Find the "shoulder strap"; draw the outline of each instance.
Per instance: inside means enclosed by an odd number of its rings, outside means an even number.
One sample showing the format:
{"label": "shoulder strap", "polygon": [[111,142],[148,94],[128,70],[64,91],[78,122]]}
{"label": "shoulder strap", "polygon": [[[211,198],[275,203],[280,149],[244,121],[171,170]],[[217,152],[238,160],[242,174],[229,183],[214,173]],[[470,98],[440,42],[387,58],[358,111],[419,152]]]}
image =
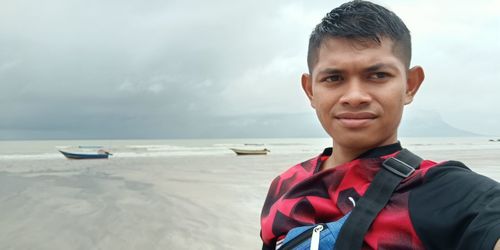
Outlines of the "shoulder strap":
{"label": "shoulder strap", "polygon": [[408,150],[403,148],[396,156],[387,159],[382,163],[383,167],[375,176],[372,182],[363,196],[357,201],[355,206],[346,222],[341,229],[334,248],[336,250],[348,250],[361,249],[365,235],[376,216],[387,203],[395,189],[401,181],[412,174],[419,166],[422,161],[422,159]]}

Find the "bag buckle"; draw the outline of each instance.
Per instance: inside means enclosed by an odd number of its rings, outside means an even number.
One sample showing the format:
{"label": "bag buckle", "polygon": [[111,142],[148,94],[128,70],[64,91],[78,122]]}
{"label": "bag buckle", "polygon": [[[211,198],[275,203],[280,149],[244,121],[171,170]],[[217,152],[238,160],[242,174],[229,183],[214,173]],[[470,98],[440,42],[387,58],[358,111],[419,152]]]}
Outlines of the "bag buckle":
{"label": "bag buckle", "polygon": [[400,177],[406,178],[412,174],[415,170],[413,167],[402,161],[396,158],[392,157],[387,159],[381,164],[385,167],[384,168]]}

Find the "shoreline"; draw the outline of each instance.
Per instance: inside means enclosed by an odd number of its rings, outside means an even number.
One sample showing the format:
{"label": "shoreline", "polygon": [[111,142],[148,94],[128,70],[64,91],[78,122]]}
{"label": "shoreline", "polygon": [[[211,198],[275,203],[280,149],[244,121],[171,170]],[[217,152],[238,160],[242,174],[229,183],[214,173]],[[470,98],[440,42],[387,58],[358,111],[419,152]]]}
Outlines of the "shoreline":
{"label": "shoreline", "polygon": [[[238,156],[231,154],[202,156],[183,156],[140,158],[114,158],[107,160],[77,161],[62,159],[0,161],[0,212],[5,215],[0,218],[0,249],[7,249],[166,249],[259,249],[261,245],[259,234],[260,211],[270,183],[275,176],[292,166],[320,154],[320,149],[317,153],[270,154],[266,156]],[[497,149],[440,150],[408,147],[414,152],[425,158],[437,161],[448,159],[461,160],[473,170],[500,181],[500,168],[496,167],[500,159]]]}

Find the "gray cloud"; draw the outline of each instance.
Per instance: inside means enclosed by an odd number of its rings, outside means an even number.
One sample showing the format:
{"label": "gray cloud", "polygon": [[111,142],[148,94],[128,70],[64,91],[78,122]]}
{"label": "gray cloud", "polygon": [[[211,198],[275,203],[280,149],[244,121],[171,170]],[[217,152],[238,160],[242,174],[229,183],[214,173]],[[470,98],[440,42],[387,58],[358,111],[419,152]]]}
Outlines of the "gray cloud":
{"label": "gray cloud", "polygon": [[[300,74],[307,70],[305,60],[308,35],[314,26],[327,11],[341,3],[322,1],[313,3],[298,1],[113,1],[52,0],[40,2],[29,0],[0,2],[0,132],[0,138],[119,138],[265,136],[322,136],[322,131],[310,133],[307,128],[320,129],[299,84]],[[500,135],[498,123],[500,101],[498,97],[500,76],[496,67],[500,52],[498,41],[499,20],[498,3],[485,1],[474,6],[454,1],[449,7],[454,11],[443,13],[429,1],[389,1],[384,3],[400,14],[410,27],[414,38],[414,62],[423,65],[427,73],[427,79],[413,106],[439,112],[445,120],[459,128]],[[422,18],[422,11],[430,18]]]}

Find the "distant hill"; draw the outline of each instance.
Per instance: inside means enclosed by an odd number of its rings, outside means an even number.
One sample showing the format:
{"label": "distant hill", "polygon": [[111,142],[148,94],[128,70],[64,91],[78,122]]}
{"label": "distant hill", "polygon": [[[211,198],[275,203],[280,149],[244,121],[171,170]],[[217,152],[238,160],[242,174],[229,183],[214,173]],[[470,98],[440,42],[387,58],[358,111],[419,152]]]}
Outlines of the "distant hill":
{"label": "distant hill", "polygon": [[[52,128],[47,130],[31,130],[27,129],[9,130],[0,130],[0,140],[37,139],[139,139],[145,139],[200,138],[282,138],[293,137],[297,138],[304,137],[328,137],[311,109],[311,112],[285,114],[281,113],[265,114],[254,114],[223,116],[215,116],[207,115],[197,117],[196,122],[185,122],[185,117],[169,117],[169,121],[161,123],[153,122],[146,120],[134,120],[128,121],[128,126],[119,127],[103,124],[101,128],[97,129],[93,126]],[[445,122],[438,113],[433,111],[409,110],[405,115],[400,126],[399,135],[405,137],[449,137],[482,136],[471,132],[459,129]]]}
{"label": "distant hill", "polygon": [[400,136],[411,137],[458,137],[477,136],[481,136],[481,135],[468,131],[457,128],[449,124],[443,120],[439,113],[434,111],[422,110],[412,110],[408,115],[404,117],[400,125],[399,134]]}

